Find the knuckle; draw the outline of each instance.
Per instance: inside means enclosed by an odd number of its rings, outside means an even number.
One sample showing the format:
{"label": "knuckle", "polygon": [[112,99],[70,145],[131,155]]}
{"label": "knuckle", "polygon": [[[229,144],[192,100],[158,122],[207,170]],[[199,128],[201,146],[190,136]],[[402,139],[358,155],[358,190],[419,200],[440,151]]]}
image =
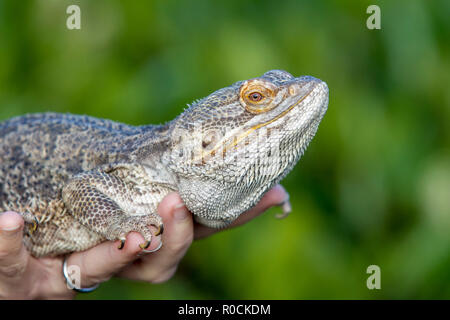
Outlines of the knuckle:
{"label": "knuckle", "polygon": [[152,278],[149,282],[153,284],[158,284],[163,283],[167,281],[172,278],[176,271],[177,267],[173,267],[175,268],[170,268],[169,270],[162,272]]}
{"label": "knuckle", "polygon": [[82,287],[89,287],[99,283],[105,282],[109,280],[112,276],[113,275],[105,274],[99,274],[93,273],[87,265],[86,257],[83,255],[78,264],[80,280]]}
{"label": "knuckle", "polygon": [[9,257],[11,253],[9,251],[5,250],[0,250],[0,260],[3,260]]}
{"label": "knuckle", "polygon": [[175,254],[182,254],[189,248],[192,243],[193,239],[193,233],[191,233],[188,237],[181,239],[177,241],[174,241],[169,244],[170,248],[171,251]]}
{"label": "knuckle", "polygon": [[25,263],[21,261],[16,263],[15,263],[4,266],[0,266],[0,273],[6,277],[16,277],[22,275],[25,271],[26,267],[26,263]]}
{"label": "knuckle", "polygon": [[0,249],[0,261],[5,261],[10,260],[17,256],[21,254],[20,250],[17,249],[19,248],[7,247],[9,248],[4,248]]}

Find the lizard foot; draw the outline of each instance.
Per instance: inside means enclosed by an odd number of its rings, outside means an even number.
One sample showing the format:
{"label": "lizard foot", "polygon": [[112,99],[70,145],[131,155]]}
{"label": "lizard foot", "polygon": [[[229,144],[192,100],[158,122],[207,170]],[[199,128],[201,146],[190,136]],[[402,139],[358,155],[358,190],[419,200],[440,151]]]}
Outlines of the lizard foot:
{"label": "lizard foot", "polygon": [[153,236],[149,227],[149,226],[153,226],[158,229],[154,235],[155,236],[162,234],[163,230],[163,226],[161,217],[155,214],[150,215],[140,216],[128,216],[124,217],[112,225],[109,229],[109,233],[107,236],[108,239],[113,240],[120,240],[118,248],[120,251],[125,245],[126,241],[126,237],[129,232],[138,232],[143,236],[145,241],[139,245],[141,249],[145,250],[150,246]]}

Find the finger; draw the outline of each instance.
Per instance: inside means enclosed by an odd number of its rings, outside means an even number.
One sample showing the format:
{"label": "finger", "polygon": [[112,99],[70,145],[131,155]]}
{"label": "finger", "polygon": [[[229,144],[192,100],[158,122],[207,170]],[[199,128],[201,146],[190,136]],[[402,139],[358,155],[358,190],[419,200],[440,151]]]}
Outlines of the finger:
{"label": "finger", "polygon": [[137,280],[142,280],[157,283],[166,281],[173,275],[179,262],[186,252],[193,240],[193,224],[192,217],[177,193],[171,193],[165,197],[158,207],[158,212],[164,222],[165,230],[162,236],[163,247],[158,251],[144,257],[121,272],[120,276]]}
{"label": "finger", "polygon": [[[244,224],[257,216],[261,214],[271,207],[283,204],[289,197],[289,196],[285,189],[280,185],[276,185],[263,196],[256,206],[252,208],[238,217],[228,228],[235,227]],[[199,224],[195,224],[195,239],[199,239],[211,235],[221,230],[208,227]]]}
{"label": "finger", "polygon": [[12,212],[6,212],[1,214],[0,215],[0,277],[2,278],[9,279],[6,281],[10,282],[20,278],[25,270],[27,263],[28,255],[24,246],[23,245],[23,230],[24,222],[19,214]]}
{"label": "finger", "polygon": [[289,196],[285,189],[280,185],[276,185],[263,196],[256,206],[252,208],[237,218],[230,226],[231,227],[238,226],[243,224],[254,218],[269,209],[269,208],[283,204],[289,197]]}
{"label": "finger", "polygon": [[[67,266],[78,266],[80,271],[81,281],[81,288],[89,287],[107,280],[117,273],[123,268],[138,258],[143,249],[138,246],[144,242],[144,238],[138,232],[130,232],[127,236],[123,249],[118,249],[119,245],[119,241],[110,241],[104,242],[86,251],[72,254],[67,260]],[[148,250],[155,250],[159,245],[160,241],[160,237],[154,237]],[[157,230],[152,227],[153,234]]]}

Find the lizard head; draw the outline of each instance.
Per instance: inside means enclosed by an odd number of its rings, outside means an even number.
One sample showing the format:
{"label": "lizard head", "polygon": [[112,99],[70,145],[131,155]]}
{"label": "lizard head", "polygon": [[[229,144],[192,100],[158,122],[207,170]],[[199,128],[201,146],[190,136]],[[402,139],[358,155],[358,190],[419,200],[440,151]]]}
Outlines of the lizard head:
{"label": "lizard head", "polygon": [[219,90],[194,103],[178,117],[172,121],[170,134],[172,147],[168,158],[168,166],[177,178],[179,192],[188,208],[200,223],[213,227],[224,227],[258,202],[265,192],[277,183],[290,171],[300,158],[316,132],[319,124],[327,109],[328,101],[328,88],[325,82],[310,76],[294,77],[286,71],[272,70],[257,78],[237,82],[230,86]]}

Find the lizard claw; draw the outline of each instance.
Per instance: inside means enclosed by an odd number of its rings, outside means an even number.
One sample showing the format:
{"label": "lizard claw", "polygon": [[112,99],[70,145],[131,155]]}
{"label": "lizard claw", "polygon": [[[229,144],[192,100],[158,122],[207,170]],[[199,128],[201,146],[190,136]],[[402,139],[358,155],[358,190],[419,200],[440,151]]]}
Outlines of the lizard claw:
{"label": "lizard claw", "polygon": [[34,216],[33,216],[31,221],[25,221],[30,224],[27,231],[28,235],[30,236],[37,230],[39,223],[38,219]]}
{"label": "lizard claw", "polygon": [[283,212],[275,215],[275,216],[277,219],[281,219],[285,218],[289,215],[292,210],[291,203],[290,205],[289,198],[288,198],[278,206],[282,207],[281,208]]}
{"label": "lizard claw", "polygon": [[164,225],[162,223],[156,228],[158,228],[155,234],[155,236],[161,235],[163,233],[164,229]]}
{"label": "lizard claw", "polygon": [[34,216],[34,220],[31,224],[30,231],[32,233],[37,230],[39,223],[38,219],[35,217]]}
{"label": "lizard claw", "polygon": [[143,249],[142,251],[146,253],[152,253],[158,251],[162,246],[162,241],[160,241],[160,242],[157,248],[156,248],[152,250],[147,250]]}
{"label": "lizard claw", "polygon": [[120,243],[118,247],[119,250],[122,250],[125,245],[125,239],[120,239]]}
{"label": "lizard claw", "polygon": [[152,241],[145,241],[145,242],[140,244],[140,246],[139,244],[140,248],[145,250],[146,249],[150,246],[151,242]]}

